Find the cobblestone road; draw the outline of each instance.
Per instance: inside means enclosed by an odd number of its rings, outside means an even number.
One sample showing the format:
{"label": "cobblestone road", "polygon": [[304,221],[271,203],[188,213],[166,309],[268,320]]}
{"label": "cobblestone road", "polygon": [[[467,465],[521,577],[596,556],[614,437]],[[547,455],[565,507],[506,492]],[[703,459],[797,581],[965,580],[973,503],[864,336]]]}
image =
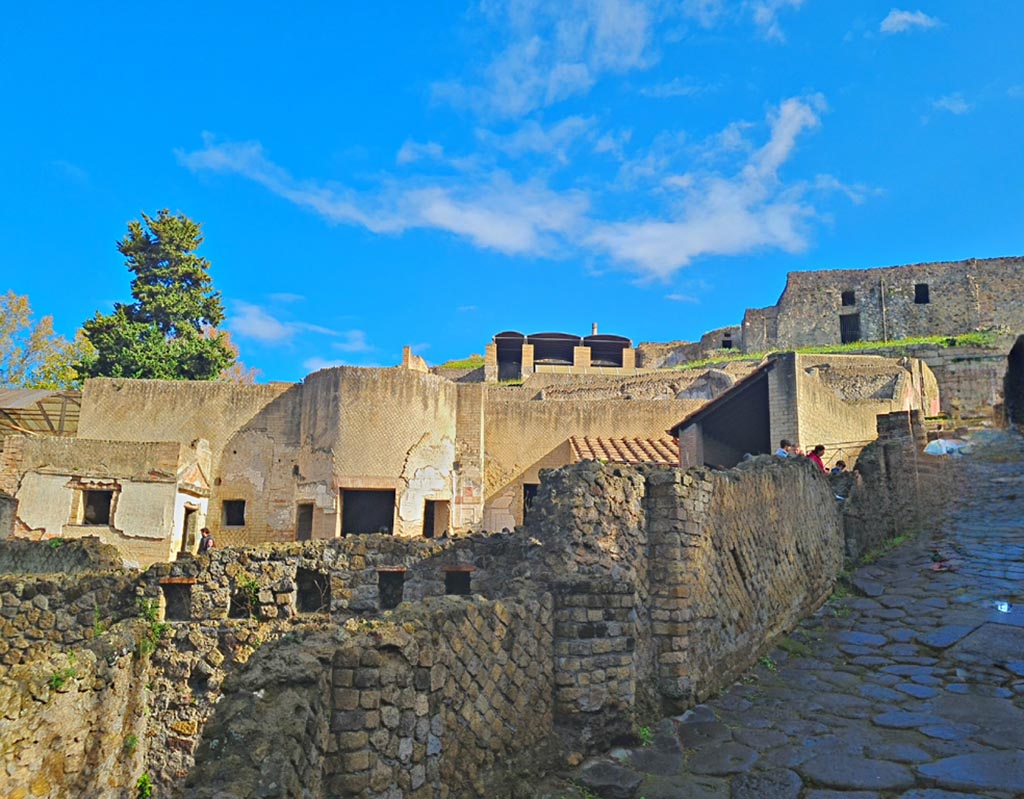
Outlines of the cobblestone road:
{"label": "cobblestone road", "polygon": [[539,788],[538,797],[574,799],[586,796],[659,799],[946,799],[1024,797],[1024,453],[1019,439],[1009,437],[980,455],[962,460],[962,493],[940,528],[923,534],[852,574],[856,595],[834,599],[804,623],[745,678],[717,698],[656,726],[648,746],[614,751],[570,775],[577,787],[568,782]]}

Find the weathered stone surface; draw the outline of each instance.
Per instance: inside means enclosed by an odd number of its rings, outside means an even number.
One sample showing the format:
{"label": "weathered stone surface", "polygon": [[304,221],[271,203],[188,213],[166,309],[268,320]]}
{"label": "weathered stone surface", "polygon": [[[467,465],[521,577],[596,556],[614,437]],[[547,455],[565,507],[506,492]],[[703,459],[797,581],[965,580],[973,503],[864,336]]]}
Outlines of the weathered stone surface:
{"label": "weathered stone surface", "polygon": [[790,770],[784,769],[775,769],[766,771],[757,771],[743,774],[732,782],[731,791],[731,799],[798,799],[803,784],[798,774]]}
{"label": "weathered stone surface", "polygon": [[633,799],[642,781],[641,777],[634,772],[604,760],[585,764],[581,771],[579,782],[605,799]]}
{"label": "weathered stone surface", "polygon": [[687,766],[690,772],[703,775],[720,776],[745,772],[749,770],[758,759],[758,753],[754,749],[735,743],[725,743],[718,746],[708,746],[697,750],[690,756]]}
{"label": "weathered stone surface", "polygon": [[955,789],[1004,791],[1014,793],[1024,793],[1024,752],[1016,751],[987,751],[955,756],[932,763],[922,764],[916,768],[919,774],[945,788]]}
{"label": "weathered stone surface", "polygon": [[897,764],[879,760],[872,760],[860,757],[836,755],[814,757],[796,768],[799,773],[814,784],[845,790],[865,790],[888,791],[911,787],[914,783],[914,777],[911,771],[905,767]]}

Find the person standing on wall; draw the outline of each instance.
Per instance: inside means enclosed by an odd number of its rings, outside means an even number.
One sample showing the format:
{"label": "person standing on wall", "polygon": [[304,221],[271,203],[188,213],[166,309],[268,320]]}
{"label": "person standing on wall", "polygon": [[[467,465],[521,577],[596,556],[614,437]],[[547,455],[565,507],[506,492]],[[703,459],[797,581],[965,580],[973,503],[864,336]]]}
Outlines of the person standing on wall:
{"label": "person standing on wall", "polygon": [[778,457],[786,458],[791,456],[793,444],[787,439],[781,439],[778,449],[775,454]]}
{"label": "person standing on wall", "polygon": [[827,471],[824,465],[822,456],[825,454],[825,446],[821,444],[817,444],[814,448],[806,457],[815,463],[823,473]]}
{"label": "person standing on wall", "polygon": [[198,548],[198,554],[205,554],[214,548],[214,540],[211,531],[206,527],[201,528],[201,536]]}

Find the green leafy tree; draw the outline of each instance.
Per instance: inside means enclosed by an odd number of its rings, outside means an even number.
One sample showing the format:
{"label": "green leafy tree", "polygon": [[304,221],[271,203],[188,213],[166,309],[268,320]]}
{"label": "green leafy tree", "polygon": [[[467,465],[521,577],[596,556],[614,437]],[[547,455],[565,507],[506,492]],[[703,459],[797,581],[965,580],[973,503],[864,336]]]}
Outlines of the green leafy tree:
{"label": "green leafy tree", "polygon": [[30,388],[61,389],[72,389],[80,387],[81,377],[75,366],[83,359],[91,355],[91,347],[80,331],[72,343],[54,332],[52,316],[45,316],[34,322],[28,297],[9,291],[0,297],[0,385]]}
{"label": "green leafy tree", "polygon": [[203,240],[200,225],[182,214],[161,209],[154,218],[142,213],[142,221],[134,220],[128,223],[128,234],[116,245],[132,274],[131,292],[135,302],[128,304],[116,303],[112,314],[98,314],[83,324],[84,333],[95,349],[95,355],[84,360],[80,369],[88,376],[171,379],[214,380],[235,367],[237,353],[224,331],[216,330],[225,317],[220,293],[213,290],[208,260],[195,253]]}

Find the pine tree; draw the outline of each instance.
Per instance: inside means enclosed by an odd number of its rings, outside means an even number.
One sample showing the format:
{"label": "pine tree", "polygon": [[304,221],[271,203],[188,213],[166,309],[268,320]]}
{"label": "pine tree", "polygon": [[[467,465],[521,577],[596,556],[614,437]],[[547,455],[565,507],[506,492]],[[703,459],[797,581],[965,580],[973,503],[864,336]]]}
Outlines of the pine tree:
{"label": "pine tree", "polygon": [[127,235],[116,245],[132,274],[131,292],[135,302],[128,304],[116,303],[112,314],[98,314],[83,324],[84,333],[95,349],[95,356],[82,361],[80,371],[87,376],[171,379],[213,380],[235,364],[236,357],[225,332],[216,330],[225,317],[220,293],[213,290],[208,260],[195,253],[203,241],[200,225],[183,214],[173,214],[162,208],[154,218],[142,213],[142,219],[129,222]]}

